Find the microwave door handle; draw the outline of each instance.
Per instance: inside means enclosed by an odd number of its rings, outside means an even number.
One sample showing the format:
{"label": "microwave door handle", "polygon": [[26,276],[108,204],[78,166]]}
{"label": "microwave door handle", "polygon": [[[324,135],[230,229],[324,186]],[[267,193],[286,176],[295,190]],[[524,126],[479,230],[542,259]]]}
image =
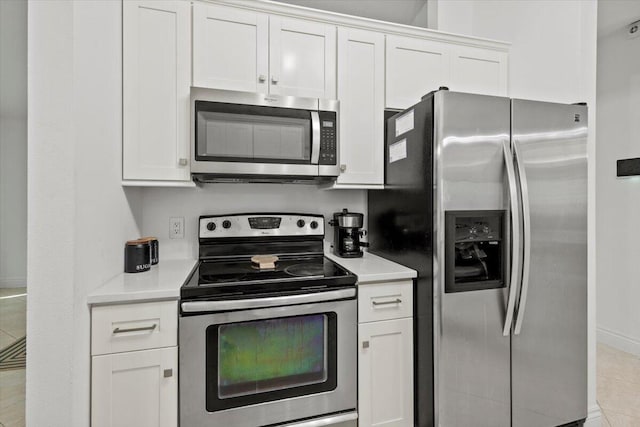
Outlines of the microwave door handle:
{"label": "microwave door handle", "polygon": [[311,111],[311,122],[312,128],[311,143],[311,164],[318,164],[320,155],[320,122],[319,113],[316,111]]}

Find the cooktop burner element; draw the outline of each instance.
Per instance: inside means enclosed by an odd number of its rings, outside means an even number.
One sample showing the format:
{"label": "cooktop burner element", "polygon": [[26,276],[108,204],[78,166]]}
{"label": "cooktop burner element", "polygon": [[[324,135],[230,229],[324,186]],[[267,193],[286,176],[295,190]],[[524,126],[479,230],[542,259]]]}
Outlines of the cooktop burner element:
{"label": "cooktop burner element", "polygon": [[[261,295],[290,293],[309,288],[317,289],[355,285],[356,276],[323,256],[324,218],[319,215],[277,214],[241,214],[233,215],[200,217],[200,261],[190,278],[181,288],[181,299],[208,299],[233,298],[240,295],[257,294]],[[273,268],[261,268],[251,261],[256,258],[256,254],[269,254],[278,255]]]}

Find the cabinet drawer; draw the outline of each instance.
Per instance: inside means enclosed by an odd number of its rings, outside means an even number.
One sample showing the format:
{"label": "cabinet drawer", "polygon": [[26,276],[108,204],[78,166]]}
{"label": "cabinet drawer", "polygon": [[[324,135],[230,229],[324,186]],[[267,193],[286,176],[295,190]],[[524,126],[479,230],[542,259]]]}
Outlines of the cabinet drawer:
{"label": "cabinet drawer", "polygon": [[358,290],[358,307],[359,323],[408,317],[413,317],[413,284],[411,280],[402,281],[359,285]]}
{"label": "cabinet drawer", "polygon": [[92,312],[92,355],[97,355],[172,346],[177,346],[177,301],[164,301],[147,303],[93,307]]}

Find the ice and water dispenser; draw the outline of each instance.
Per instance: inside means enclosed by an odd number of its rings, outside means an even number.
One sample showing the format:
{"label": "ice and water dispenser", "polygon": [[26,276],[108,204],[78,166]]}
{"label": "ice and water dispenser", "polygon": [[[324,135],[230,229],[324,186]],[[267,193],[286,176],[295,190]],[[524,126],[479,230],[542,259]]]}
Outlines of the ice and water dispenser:
{"label": "ice and water dispenser", "polygon": [[481,210],[483,211],[445,211],[445,249],[446,253],[445,278],[445,293],[501,288],[505,286],[506,245],[505,220],[505,210],[493,211]]}

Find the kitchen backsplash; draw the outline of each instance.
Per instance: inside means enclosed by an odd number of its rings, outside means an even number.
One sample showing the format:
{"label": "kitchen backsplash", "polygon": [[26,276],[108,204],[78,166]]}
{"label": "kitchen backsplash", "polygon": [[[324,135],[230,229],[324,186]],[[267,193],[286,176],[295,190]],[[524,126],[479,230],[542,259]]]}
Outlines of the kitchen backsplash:
{"label": "kitchen backsplash", "polygon": [[[351,211],[364,213],[366,222],[367,194],[366,190],[323,190],[311,185],[255,184],[211,184],[193,189],[177,188],[146,188],[142,190],[142,234],[146,236],[156,236],[160,242],[160,263],[164,259],[189,258],[197,258],[198,247],[197,224],[199,215],[256,212],[295,212],[321,214],[325,216],[325,233],[327,241],[333,239],[332,228],[327,224],[333,213],[347,208]],[[169,222],[171,217],[184,217],[184,239],[169,239]]]}

